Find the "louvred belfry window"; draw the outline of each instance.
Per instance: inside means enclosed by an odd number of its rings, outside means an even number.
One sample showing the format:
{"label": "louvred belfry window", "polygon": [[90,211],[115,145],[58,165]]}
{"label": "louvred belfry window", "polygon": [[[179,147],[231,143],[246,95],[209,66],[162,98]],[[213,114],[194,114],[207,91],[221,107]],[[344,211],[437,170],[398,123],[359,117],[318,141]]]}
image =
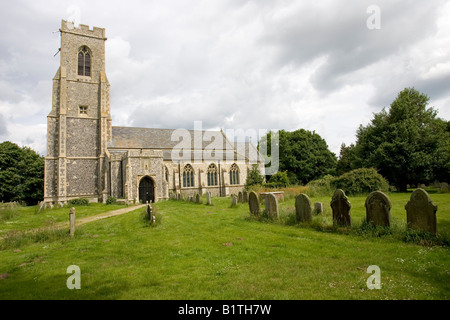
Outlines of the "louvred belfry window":
{"label": "louvred belfry window", "polygon": [[85,76],[91,76],[91,55],[87,47],[82,47],[79,52],[78,55],[78,75]]}

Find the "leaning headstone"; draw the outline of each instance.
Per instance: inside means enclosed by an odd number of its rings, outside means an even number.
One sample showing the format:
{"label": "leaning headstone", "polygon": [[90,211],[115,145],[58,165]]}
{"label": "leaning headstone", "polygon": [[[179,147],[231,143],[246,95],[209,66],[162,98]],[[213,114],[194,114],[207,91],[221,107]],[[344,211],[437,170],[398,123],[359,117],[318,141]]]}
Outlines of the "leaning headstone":
{"label": "leaning headstone", "polygon": [[211,192],[206,192],[206,203],[207,205],[211,205]]}
{"label": "leaning headstone", "polygon": [[199,195],[198,192],[195,196],[195,202],[197,203],[201,203],[200,193]]}
{"label": "leaning headstone", "polygon": [[249,192],[245,191],[243,193],[243,202],[246,203],[248,202],[248,193]]}
{"label": "leaning headstone", "polygon": [[390,211],[392,206],[390,201],[387,195],[380,191],[375,191],[370,193],[366,199],[365,203],[366,213],[366,221],[375,225],[382,226],[386,226],[386,227],[390,226],[390,218],[391,216]]}
{"label": "leaning headstone", "polygon": [[333,221],[333,225],[344,226],[351,226],[351,217],[350,213],[351,205],[344,191],[338,188],[334,193],[330,204],[332,209]]}
{"label": "leaning headstone", "polygon": [[417,230],[430,232],[436,234],[437,232],[436,220],[436,216],[437,206],[433,204],[429,195],[424,189],[418,188],[412,193],[409,201],[405,206],[407,213],[407,224],[408,228]]}
{"label": "leaning headstone", "polygon": [[72,207],[69,212],[70,231],[70,236],[73,237],[75,232],[75,208]]}
{"label": "leaning headstone", "polygon": [[273,194],[268,194],[265,198],[265,206],[267,214],[269,218],[277,218],[277,220],[279,216],[278,203],[277,197]]}
{"label": "leaning headstone", "polygon": [[243,202],[243,195],[241,191],[239,191],[238,196],[238,202],[241,203]]}
{"label": "leaning headstone", "polygon": [[312,215],[311,202],[309,198],[306,194],[300,194],[296,197],[295,201],[296,217],[298,222],[308,222],[312,220]]}
{"label": "leaning headstone", "polygon": [[237,206],[238,202],[238,199],[236,195],[232,195],[232,206]]}
{"label": "leaning headstone", "polygon": [[314,211],[313,211],[315,214],[319,214],[323,213],[324,208],[323,207],[323,203],[319,202],[315,202],[317,203],[314,203]]}
{"label": "leaning headstone", "polygon": [[258,216],[260,212],[260,208],[258,196],[256,192],[252,191],[249,194],[249,202],[248,200],[249,206],[250,214]]}

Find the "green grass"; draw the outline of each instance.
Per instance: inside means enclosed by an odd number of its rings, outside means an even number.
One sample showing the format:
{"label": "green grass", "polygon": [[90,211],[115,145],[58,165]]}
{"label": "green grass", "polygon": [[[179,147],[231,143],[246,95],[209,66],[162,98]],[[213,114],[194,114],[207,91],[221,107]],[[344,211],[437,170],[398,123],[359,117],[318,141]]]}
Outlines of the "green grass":
{"label": "green grass", "polygon": [[[323,215],[315,217],[312,225],[296,223],[289,219],[295,199],[280,202],[281,222],[251,219],[246,204],[231,208],[231,198],[214,198],[211,206],[181,201],[169,201],[157,203],[158,223],[151,227],[143,217],[142,209],[123,215],[85,224],[72,240],[66,231],[4,246],[0,253],[0,274],[10,274],[6,279],[0,279],[0,299],[248,299],[450,299],[450,258],[448,246],[426,245],[403,241],[401,236],[406,217],[404,207],[411,194],[391,194],[393,220],[396,226],[391,234],[381,234],[365,229],[363,224],[365,196],[351,197],[353,227],[346,230],[330,228],[331,218],[330,197],[311,198],[312,202],[324,202],[325,211]],[[431,198],[437,206],[438,233],[450,232],[450,194],[432,194]],[[66,268],[71,265],[78,265],[81,270],[81,290],[68,290]],[[369,290],[365,284],[370,274],[366,273],[368,265],[378,265],[381,270],[381,290]],[[11,220],[25,229],[25,220],[36,217],[30,208],[21,208],[22,212]],[[68,218],[68,208],[59,213],[50,211],[45,213],[61,221]],[[7,222],[0,222],[0,229],[5,228]],[[38,221],[29,224],[39,226]]]}

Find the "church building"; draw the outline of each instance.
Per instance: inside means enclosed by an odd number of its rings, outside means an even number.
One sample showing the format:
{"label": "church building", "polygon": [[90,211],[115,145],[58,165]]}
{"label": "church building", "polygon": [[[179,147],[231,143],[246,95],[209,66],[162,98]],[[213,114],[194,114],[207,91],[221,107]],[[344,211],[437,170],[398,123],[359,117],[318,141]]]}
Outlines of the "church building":
{"label": "church building", "polygon": [[214,196],[229,196],[242,190],[248,174],[255,164],[264,175],[264,159],[251,142],[233,142],[228,139],[223,131],[121,127],[113,126],[110,109],[110,85],[106,76],[105,59],[105,29],[95,27],[91,29],[85,25],[74,26],[74,23],[62,20],[61,31],[60,66],[53,80],[52,108],[47,118],[47,154],[45,158],[45,171],[44,202],[50,204],[64,204],[74,198],[88,198],[90,202],[104,202],[111,196],[131,203],[151,201],[156,202],[168,198],[172,195],[192,196],[197,193],[203,194],[208,191]]}

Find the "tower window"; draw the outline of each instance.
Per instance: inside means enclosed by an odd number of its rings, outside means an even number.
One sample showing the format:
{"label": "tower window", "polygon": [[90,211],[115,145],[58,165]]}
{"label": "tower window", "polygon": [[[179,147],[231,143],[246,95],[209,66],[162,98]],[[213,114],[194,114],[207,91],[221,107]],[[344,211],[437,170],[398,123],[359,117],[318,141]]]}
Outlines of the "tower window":
{"label": "tower window", "polygon": [[88,107],[86,106],[79,106],[79,115],[83,115],[87,116],[88,112]]}
{"label": "tower window", "polygon": [[82,47],[79,52],[78,55],[78,75],[85,76],[91,76],[91,55],[88,48],[86,47]]}

